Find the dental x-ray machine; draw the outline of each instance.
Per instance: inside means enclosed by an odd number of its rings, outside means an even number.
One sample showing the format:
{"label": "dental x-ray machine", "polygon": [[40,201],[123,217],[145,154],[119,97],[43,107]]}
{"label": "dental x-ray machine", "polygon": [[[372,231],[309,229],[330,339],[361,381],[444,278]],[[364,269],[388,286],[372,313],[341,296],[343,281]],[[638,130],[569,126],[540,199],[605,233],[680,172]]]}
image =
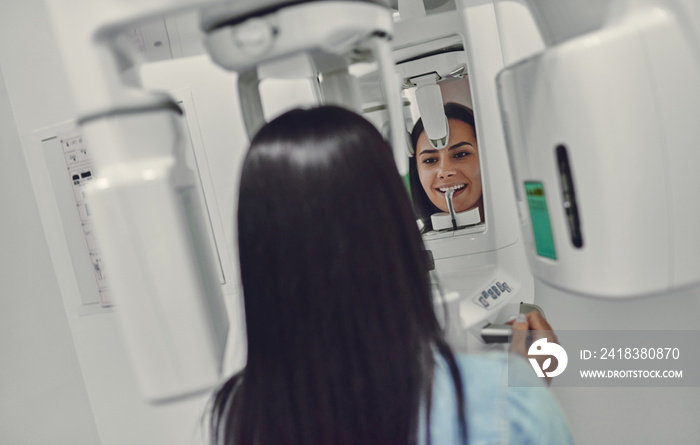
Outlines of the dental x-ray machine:
{"label": "dental x-ray machine", "polygon": [[[399,84],[416,89],[417,106],[435,147],[444,147],[448,136],[438,86],[443,80],[468,75],[476,121],[484,181],[485,221],[478,225],[426,234],[425,243],[435,259],[435,288],[448,302],[448,338],[459,350],[476,343],[508,340],[508,329],[500,323],[518,311],[520,302],[533,302],[533,285],[524,254],[497,101],[495,76],[503,67],[494,7],[490,2],[457,1],[456,8],[441,13],[425,13],[419,2],[347,1],[257,1],[151,0],[135,4],[112,0],[88,2],[79,18],[58,0],[49,2],[79,114],[78,123],[93,148],[96,177],[86,191],[124,334],[143,393],[149,400],[162,401],[206,390],[218,383],[228,327],[222,296],[211,270],[210,240],[203,235],[192,173],[184,167],[178,123],[179,108],[167,94],[142,89],[137,68],[149,58],[135,47],[129,33],[131,26],[161,16],[197,11],[206,50],[219,66],[238,72],[238,88],[246,130],[251,136],[265,120],[258,85],[263,78],[281,73],[314,79],[318,101],[345,105],[361,112],[368,102],[381,102],[400,173],[406,173],[409,151],[406,142],[407,127]],[[376,63],[381,95],[366,98],[348,67],[357,62]],[[400,11],[402,19],[395,22],[392,6]]]}

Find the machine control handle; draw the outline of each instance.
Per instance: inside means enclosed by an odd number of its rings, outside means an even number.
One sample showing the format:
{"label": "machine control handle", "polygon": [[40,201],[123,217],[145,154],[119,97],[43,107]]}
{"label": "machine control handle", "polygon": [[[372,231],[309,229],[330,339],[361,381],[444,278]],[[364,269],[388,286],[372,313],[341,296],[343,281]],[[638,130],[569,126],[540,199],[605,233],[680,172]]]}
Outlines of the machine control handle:
{"label": "machine control handle", "polygon": [[505,324],[488,324],[482,328],[481,335],[482,339],[486,344],[505,343],[509,343],[511,339],[512,335],[512,326]]}
{"label": "machine control handle", "polygon": [[[482,339],[486,344],[505,343],[510,343],[512,336],[512,326],[507,324],[494,324],[490,323],[482,328],[481,335]],[[522,314],[526,314],[533,311],[538,311],[544,318],[544,312],[538,305],[521,302],[519,312]]]}

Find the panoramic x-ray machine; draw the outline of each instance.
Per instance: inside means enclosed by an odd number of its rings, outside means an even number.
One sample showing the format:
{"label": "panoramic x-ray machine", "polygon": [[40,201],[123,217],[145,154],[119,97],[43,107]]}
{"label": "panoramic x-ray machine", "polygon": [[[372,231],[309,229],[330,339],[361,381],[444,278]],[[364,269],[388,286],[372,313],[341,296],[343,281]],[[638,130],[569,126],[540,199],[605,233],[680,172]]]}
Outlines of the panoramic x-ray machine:
{"label": "panoramic x-ray machine", "polygon": [[261,71],[292,68],[319,77],[320,94],[332,103],[352,103],[353,90],[344,84],[351,80],[346,67],[351,61],[375,58],[391,118],[392,136],[399,171],[406,172],[405,130],[398,85],[395,81],[389,40],[393,23],[392,10],[380,2],[240,2],[150,1],[138,5],[107,1],[87,5],[79,17],[58,1],[50,4],[79,113],[78,125],[92,147],[96,176],[85,188],[102,254],[110,274],[110,282],[126,342],[144,395],[158,402],[208,389],[218,382],[228,325],[222,297],[213,273],[210,239],[205,237],[194,177],[183,161],[183,144],[177,120],[181,110],[167,94],[140,89],[138,67],[148,59],[135,46],[129,26],[155,17],[198,8],[206,46],[213,60],[225,68],[238,71],[239,92],[247,131],[252,135],[263,122],[262,109],[257,88]]}
{"label": "panoramic x-ray machine", "polygon": [[[110,0],[88,5],[79,20],[58,1],[50,4],[79,112],[78,122],[92,149],[96,174],[86,189],[125,340],[144,394],[151,400],[162,401],[204,390],[218,382],[228,327],[222,297],[212,273],[210,239],[205,236],[192,172],[185,168],[177,119],[181,110],[167,94],[141,89],[138,69],[149,57],[137,49],[131,33],[131,25],[169,14],[197,9],[205,47],[214,62],[238,73],[238,89],[246,130],[251,136],[265,120],[258,86],[262,78],[279,75],[313,78],[319,102],[342,104],[361,112],[368,100],[381,102],[400,173],[406,173],[408,159],[407,128],[399,85],[418,86],[418,109],[428,122],[440,121],[441,111],[435,111],[437,83],[446,78],[465,75],[472,63],[481,66],[470,77],[485,177],[486,223],[470,228],[427,235],[426,243],[436,262],[436,303],[446,299],[449,306],[448,334],[458,348],[468,333],[480,341],[482,328],[497,319],[504,307],[524,301],[532,302],[532,281],[518,243],[518,224],[501,133],[493,77],[503,67],[497,54],[487,54],[498,49],[493,7],[461,5],[455,10],[436,18],[405,5],[407,19],[395,30],[392,4],[364,1],[322,1],[318,2],[254,1],[149,1],[136,6]],[[347,67],[357,63],[370,63],[379,83],[380,97],[363,98],[356,80]],[[401,80],[395,74],[394,60],[400,61]],[[479,34],[480,46],[469,44]],[[508,340],[506,331],[498,341]],[[434,63],[436,75],[428,71]]]}
{"label": "panoramic x-ray machine", "polygon": [[[457,1],[455,9],[430,14],[416,2],[330,1],[147,1],[136,4],[108,0],[90,3],[79,20],[58,1],[49,2],[79,113],[78,123],[91,145],[97,174],[87,192],[124,333],[145,396],[160,401],[205,390],[218,382],[228,325],[220,292],[210,266],[210,242],[202,233],[192,173],[183,167],[177,107],[168,95],[141,89],[137,68],[148,60],[129,37],[130,26],[160,16],[198,10],[206,49],[217,64],[238,72],[239,94],[247,132],[252,135],[264,120],[258,85],[261,79],[283,71],[317,79],[318,101],[342,104],[361,112],[367,103],[380,103],[389,112],[379,118],[388,130],[400,172],[405,174],[409,151],[406,143],[407,113],[398,85],[415,90],[415,106],[427,120],[431,142],[438,148],[445,141],[436,87],[457,77],[468,77],[476,120],[484,189],[485,214],[482,224],[425,234],[425,243],[436,259],[436,293],[447,301],[453,321],[447,332],[459,349],[468,338],[487,340],[490,326],[498,340],[508,336],[502,319],[517,312],[520,301],[533,302],[532,278],[524,258],[526,249],[532,271],[547,283],[578,293],[600,296],[634,296],[700,282],[700,235],[691,223],[699,214],[694,196],[698,150],[688,149],[699,105],[697,9],[690,1],[616,1],[579,11],[573,1],[560,8],[546,0],[528,2],[548,49],[504,70],[497,12],[510,2]],[[348,67],[356,63],[375,63],[381,96],[365,94]],[[398,7],[403,18],[395,22],[391,6]],[[587,109],[592,97],[599,97],[601,106]]]}

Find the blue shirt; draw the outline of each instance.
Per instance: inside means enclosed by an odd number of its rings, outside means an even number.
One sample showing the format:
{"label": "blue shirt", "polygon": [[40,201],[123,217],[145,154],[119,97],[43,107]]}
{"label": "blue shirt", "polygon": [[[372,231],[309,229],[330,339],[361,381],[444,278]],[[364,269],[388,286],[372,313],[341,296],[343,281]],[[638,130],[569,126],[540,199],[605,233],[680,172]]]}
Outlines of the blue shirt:
{"label": "blue shirt", "polygon": [[[530,445],[564,445],[573,443],[567,423],[557,403],[547,387],[538,379],[525,359],[509,359],[505,353],[488,353],[476,355],[455,355],[463,381],[465,397],[468,436],[470,445]],[[454,386],[448,366],[441,356],[436,355],[436,366],[433,389],[431,416],[431,433],[432,445],[443,445],[460,444],[459,427]],[[508,372],[516,372],[520,383],[533,386],[523,387],[508,387]],[[419,428],[419,443],[425,443],[425,415],[421,413],[421,424]]]}

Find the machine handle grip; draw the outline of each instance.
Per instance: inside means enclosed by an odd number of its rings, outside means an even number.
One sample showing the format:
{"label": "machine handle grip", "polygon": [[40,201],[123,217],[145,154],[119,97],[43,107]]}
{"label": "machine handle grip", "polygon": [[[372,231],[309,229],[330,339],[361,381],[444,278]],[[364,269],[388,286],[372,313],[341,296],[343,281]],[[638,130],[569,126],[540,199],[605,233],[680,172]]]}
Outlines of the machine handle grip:
{"label": "machine handle grip", "polygon": [[[504,343],[509,343],[512,338],[512,326],[508,324],[494,324],[490,323],[482,328],[481,333],[482,340],[487,344]],[[519,312],[522,314],[526,314],[533,311],[537,311],[544,317],[544,311],[538,305],[521,302]]]}

